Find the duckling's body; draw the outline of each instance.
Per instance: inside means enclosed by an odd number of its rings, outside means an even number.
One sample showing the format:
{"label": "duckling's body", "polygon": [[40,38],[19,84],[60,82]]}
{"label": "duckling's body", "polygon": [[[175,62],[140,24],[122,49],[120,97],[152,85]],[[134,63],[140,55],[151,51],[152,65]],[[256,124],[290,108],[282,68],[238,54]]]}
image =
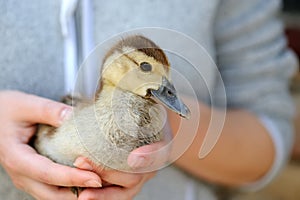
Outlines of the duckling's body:
{"label": "duckling's body", "polygon": [[177,98],[175,89],[169,81],[169,63],[163,51],[150,40],[142,36],[131,36],[123,40],[113,47],[104,60],[101,81],[101,87],[97,92],[95,102],[85,105],[79,105],[75,108],[73,117],[67,120],[58,129],[45,125],[41,125],[37,133],[37,138],[35,142],[35,147],[39,153],[48,157],[56,162],[66,165],[72,166],[76,158],[80,156],[86,157],[98,165],[103,165],[107,167],[122,170],[130,169],[127,163],[127,157],[132,150],[143,145],[150,144],[159,141],[163,138],[163,134],[162,129],[164,120],[162,111],[152,97],[156,98],[173,110],[183,116],[187,115],[189,111],[181,101]]}
{"label": "duckling's body", "polygon": [[[161,140],[163,136],[162,133],[162,122],[160,110],[151,99],[146,99],[127,91],[109,88],[104,88],[95,103],[74,111],[74,117],[64,122],[62,126],[49,132],[53,128],[48,126],[43,125],[40,129],[36,142],[36,149],[42,154],[61,164],[72,166],[75,160],[79,156],[85,156],[98,165],[102,164],[111,168],[118,169],[129,169],[127,162],[128,154],[134,149],[143,145],[150,144]],[[112,99],[117,96],[117,99]]]}

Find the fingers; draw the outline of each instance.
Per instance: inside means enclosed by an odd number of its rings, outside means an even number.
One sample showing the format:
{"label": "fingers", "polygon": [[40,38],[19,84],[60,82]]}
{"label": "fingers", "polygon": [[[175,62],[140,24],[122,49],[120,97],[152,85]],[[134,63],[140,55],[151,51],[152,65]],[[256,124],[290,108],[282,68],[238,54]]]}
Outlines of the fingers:
{"label": "fingers", "polygon": [[[154,173],[147,173],[149,174],[144,174],[140,176],[139,177],[139,181],[135,183],[131,182],[132,185],[123,186],[124,187],[116,186],[115,187],[116,182],[112,182],[110,182],[114,184],[114,186],[110,186],[99,189],[89,188],[85,189],[79,196],[79,200],[83,200],[87,199],[92,200],[131,200],[141,189],[143,185],[146,181],[154,176]],[[134,179],[137,177],[136,174],[131,176],[124,176],[124,173],[120,172],[122,174],[114,173],[112,174],[111,172],[116,172],[112,170],[113,171],[109,172],[109,178],[111,181],[115,180],[117,182],[121,180],[117,180],[117,179],[122,177],[123,176],[124,180],[123,181],[125,182],[120,184],[121,186],[123,185],[133,178]]]}
{"label": "fingers", "polygon": [[8,108],[13,109],[13,113],[17,113],[16,120],[34,123],[41,123],[48,124],[54,126],[59,126],[65,118],[69,116],[72,108],[62,103],[57,102],[44,98],[33,95],[23,93],[14,91],[7,91],[2,93],[0,97],[1,101],[5,101],[7,105],[13,105]]}
{"label": "fingers", "polygon": [[17,148],[16,152],[22,152],[23,156],[16,156],[11,162],[12,164],[8,166],[13,169],[18,173],[36,180],[37,181],[49,184],[49,185],[66,186],[94,187],[101,187],[101,180],[98,175],[92,172],[78,169],[58,164],[53,162],[47,158],[42,156],[38,154],[30,147],[26,145],[22,145],[22,147]]}
{"label": "fingers", "polygon": [[19,189],[21,189],[30,194],[36,199],[49,200],[55,200],[59,199],[68,200],[75,200],[78,198],[71,192],[70,188],[67,188],[52,186],[45,184],[40,183],[28,178],[24,177],[22,181],[22,186],[18,186]]}
{"label": "fingers", "polygon": [[93,170],[94,171],[100,176],[103,181],[117,185],[127,188],[130,188],[140,184],[140,183],[144,181],[145,177],[147,177],[147,180],[154,176],[156,172],[146,173],[131,173],[120,171],[115,170],[97,166],[95,165],[85,157],[78,157],[75,163],[77,163],[76,167],[78,167],[81,169]]}

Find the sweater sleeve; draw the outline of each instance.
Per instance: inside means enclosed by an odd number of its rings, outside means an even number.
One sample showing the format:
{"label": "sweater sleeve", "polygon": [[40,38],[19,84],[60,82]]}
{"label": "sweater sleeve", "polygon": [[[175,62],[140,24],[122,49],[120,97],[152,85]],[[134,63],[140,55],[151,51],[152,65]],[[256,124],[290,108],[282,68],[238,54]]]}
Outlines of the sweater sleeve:
{"label": "sweater sleeve", "polygon": [[[283,165],[287,162],[293,141],[293,134],[292,121],[294,109],[288,87],[290,78],[293,74],[298,64],[292,51],[287,48],[287,43],[283,31],[283,25],[277,17],[281,4],[280,0],[253,0],[249,1],[245,0],[238,1],[234,0],[221,0],[219,6],[214,27],[217,58],[217,62],[224,84],[226,92],[228,108],[243,108],[255,114],[261,121],[268,131],[273,141],[276,152],[274,162],[269,172],[256,182],[244,186],[240,189],[247,190],[256,190],[261,188],[270,182],[279,172]],[[216,86],[216,97],[218,94],[219,83]]]}

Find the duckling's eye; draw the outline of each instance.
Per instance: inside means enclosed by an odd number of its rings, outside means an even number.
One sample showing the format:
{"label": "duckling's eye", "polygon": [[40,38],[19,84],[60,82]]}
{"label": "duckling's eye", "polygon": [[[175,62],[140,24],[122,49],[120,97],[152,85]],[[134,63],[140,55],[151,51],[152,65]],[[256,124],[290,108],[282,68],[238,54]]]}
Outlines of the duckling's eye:
{"label": "duckling's eye", "polygon": [[142,62],[140,65],[141,70],[145,72],[148,72],[152,70],[152,65],[146,62]]}

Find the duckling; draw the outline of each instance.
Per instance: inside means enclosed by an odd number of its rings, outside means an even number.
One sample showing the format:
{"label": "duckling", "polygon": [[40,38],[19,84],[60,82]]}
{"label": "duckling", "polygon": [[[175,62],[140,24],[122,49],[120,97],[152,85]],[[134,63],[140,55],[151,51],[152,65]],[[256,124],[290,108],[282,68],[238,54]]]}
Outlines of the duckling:
{"label": "duckling", "polygon": [[162,111],[157,105],[159,101],[168,108],[177,113],[181,116],[187,118],[190,112],[186,105],[180,100],[173,85],[170,81],[169,72],[170,64],[164,52],[151,40],[141,35],[135,35],[124,38],[111,48],[103,60],[101,77],[100,82],[101,87],[97,90],[94,103],[85,104],[78,103],[74,109],[73,116],[65,121],[60,127],[56,128],[45,125],[40,125],[36,135],[36,139],[34,145],[37,151],[41,154],[48,157],[54,161],[61,164],[72,166],[76,158],[80,156],[84,156],[91,160],[95,164],[119,170],[131,170],[127,163],[127,158],[130,152],[136,148],[159,141],[163,139],[163,133],[162,129],[164,121]]}

